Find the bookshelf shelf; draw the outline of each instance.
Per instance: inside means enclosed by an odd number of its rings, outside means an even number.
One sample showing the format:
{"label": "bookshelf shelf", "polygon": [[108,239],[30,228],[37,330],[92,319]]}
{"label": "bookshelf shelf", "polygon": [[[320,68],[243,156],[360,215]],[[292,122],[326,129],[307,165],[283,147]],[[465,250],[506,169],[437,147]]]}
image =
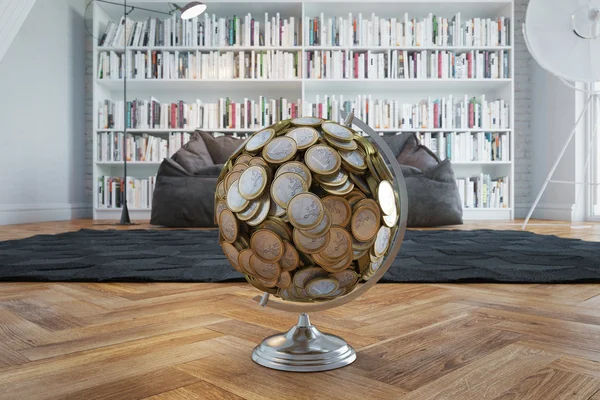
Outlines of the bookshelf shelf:
{"label": "bookshelf shelf", "polygon": [[[187,64],[190,71],[192,65],[201,66],[204,76],[258,76],[247,72],[222,74],[204,70],[205,57],[218,63],[219,67],[237,65],[241,51],[246,57],[252,53],[275,52],[293,53],[299,64],[298,73],[277,73],[269,76],[285,77],[300,76],[292,79],[127,79],[128,102],[134,99],[145,101],[154,98],[162,105],[181,102],[191,107],[195,104],[214,105],[222,98],[228,98],[237,105],[247,99],[257,105],[260,96],[268,101],[282,99],[298,107],[299,112],[305,115],[320,109],[311,107],[318,103],[325,106],[325,96],[334,103],[333,95],[345,101],[355,102],[358,96],[369,97],[369,108],[373,103],[373,108],[394,102],[400,107],[421,105],[423,101],[452,98],[456,104],[465,97],[480,99],[483,95],[490,104],[497,100],[503,100],[509,107],[508,123],[504,129],[484,128],[461,129],[457,128],[374,128],[382,135],[388,135],[413,132],[427,138],[461,137],[474,138],[485,136],[479,133],[490,133],[509,141],[508,148],[502,148],[503,160],[508,152],[510,161],[453,161],[457,178],[472,178],[488,173],[492,179],[504,177],[510,179],[508,208],[464,208],[464,219],[489,220],[512,219],[514,215],[514,118],[514,59],[516,51],[514,45],[514,0],[378,0],[371,2],[360,0],[324,0],[320,1],[280,0],[261,2],[246,0],[205,0],[209,17],[216,16],[215,21],[237,15],[244,24],[244,17],[250,13],[260,25],[261,40],[232,40],[241,44],[264,43],[264,46],[244,45],[225,45],[233,42],[219,38],[212,28],[213,40],[191,41],[179,41],[187,45],[167,45],[175,42],[157,41],[138,41],[137,44],[161,44],[150,46],[127,46],[127,50],[138,54],[141,66],[160,65],[140,61],[156,52],[157,56],[178,52],[197,63]],[[372,15],[384,19],[396,18],[397,23],[405,21],[405,12],[420,22],[430,14],[448,18],[448,23],[457,13],[461,14],[461,24],[472,18],[508,18],[511,24],[504,26],[509,39],[496,41],[503,46],[473,45],[469,44],[487,44],[491,42],[473,40],[445,41],[420,40],[421,46],[394,46],[395,40],[390,36],[388,41],[374,42],[363,39],[355,41],[340,39],[338,46],[335,41],[322,41],[323,34],[319,32],[319,40],[309,42],[308,18],[340,16],[345,20],[350,15],[372,21]],[[508,78],[428,79],[320,79],[308,78],[307,70],[316,52],[329,51],[327,61],[334,66],[340,51],[351,51],[355,54],[379,54],[385,61],[386,74],[368,72],[368,76],[402,76],[396,69],[401,61],[392,62],[400,49],[416,59],[418,53],[455,52],[457,60],[461,54],[483,52],[499,55],[496,60],[505,60],[503,66],[508,75],[499,73],[473,74],[468,76],[508,76]],[[102,208],[97,201],[99,192],[98,186],[99,178],[110,173],[117,177],[124,164],[120,161],[99,161],[99,139],[105,140],[105,133],[114,137],[124,129],[98,129],[100,119],[98,108],[104,101],[123,102],[123,79],[98,79],[97,76],[120,76],[115,73],[98,62],[101,58],[110,64],[125,57],[123,46],[102,46],[95,40],[93,51],[94,78],[93,83],[94,110],[93,155],[94,219],[119,219],[121,208]],[[264,31],[267,12],[269,19],[279,12],[282,20],[294,17],[297,30],[296,40],[269,41]],[[93,36],[100,39],[110,21],[119,22],[123,8],[95,2],[93,6]],[[138,137],[142,134],[153,136],[164,142],[175,136],[188,137],[195,129],[160,128],[148,129],[128,129],[127,132]],[[127,164],[132,166],[130,174],[134,179],[147,179],[156,173],[160,162],[131,161]],[[198,128],[204,131],[242,136],[254,132],[261,128]],[[160,73],[150,69],[150,74],[135,72],[142,76],[177,76],[176,62],[172,60],[172,67],[166,68],[164,57]],[[128,203],[132,219],[149,219],[151,210]],[[134,13],[129,17],[135,21],[144,21],[151,17],[162,20],[164,16],[147,13]],[[389,118],[377,120],[370,117],[369,124],[393,126]],[[433,68],[432,59],[443,64],[447,59],[428,56],[423,64]],[[152,8],[168,10],[168,1],[155,0]],[[205,115],[198,120],[206,126],[214,126],[219,117],[208,122]],[[460,74],[446,71],[442,76],[466,76],[466,72]],[[420,71],[413,76],[438,76]],[[352,73],[334,74],[327,72],[334,76],[356,76]],[[462,151],[459,159],[471,159]],[[421,126],[423,119],[417,122],[413,119],[412,125]],[[161,113],[161,122],[153,126],[170,126],[163,122]],[[145,0],[127,0],[131,5]],[[454,126],[453,122],[443,121],[443,125]],[[387,45],[362,45],[365,43],[381,43]],[[440,141],[440,151],[448,148]],[[441,45],[441,44],[463,43],[468,45]],[[206,21],[202,15],[198,22]],[[212,44],[198,46],[189,44]],[[408,68],[404,63],[406,76]]]}

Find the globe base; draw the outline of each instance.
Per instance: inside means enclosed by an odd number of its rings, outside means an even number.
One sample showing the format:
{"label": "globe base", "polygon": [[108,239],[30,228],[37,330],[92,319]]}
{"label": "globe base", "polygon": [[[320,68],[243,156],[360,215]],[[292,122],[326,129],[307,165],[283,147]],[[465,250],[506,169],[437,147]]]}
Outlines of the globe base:
{"label": "globe base", "polygon": [[356,351],[341,338],[335,335],[321,333],[318,329],[311,324],[307,314],[300,313],[298,324],[287,332],[274,335],[267,338],[253,350],[252,357],[253,361],[265,367],[278,370],[296,372],[316,372],[337,369],[348,365],[356,360]]}

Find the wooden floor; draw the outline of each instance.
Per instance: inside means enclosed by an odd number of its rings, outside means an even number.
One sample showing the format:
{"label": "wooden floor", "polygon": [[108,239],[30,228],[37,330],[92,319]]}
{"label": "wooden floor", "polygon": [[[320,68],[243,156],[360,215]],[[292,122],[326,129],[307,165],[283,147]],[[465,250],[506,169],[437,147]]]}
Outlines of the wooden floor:
{"label": "wooden floor", "polygon": [[[600,399],[600,285],[518,285],[474,284],[464,285],[380,284],[356,301],[342,307],[311,315],[313,322],[324,331],[340,335],[358,350],[357,362],[340,370],[310,374],[284,373],[262,368],[251,361],[250,352],[263,337],[290,328],[297,316],[258,306],[249,299],[258,292],[244,284],[182,284],[4,283],[0,285],[0,399],[178,399],[399,399],[410,400],[441,399],[542,399]],[[20,238],[40,233],[56,233],[84,228],[105,229],[113,227],[92,225],[90,220],[0,227],[0,240]],[[540,233],[600,241],[600,225],[536,222],[527,229]],[[468,224],[460,228],[519,229],[515,222],[495,223]],[[148,228],[141,224],[134,229]]]}

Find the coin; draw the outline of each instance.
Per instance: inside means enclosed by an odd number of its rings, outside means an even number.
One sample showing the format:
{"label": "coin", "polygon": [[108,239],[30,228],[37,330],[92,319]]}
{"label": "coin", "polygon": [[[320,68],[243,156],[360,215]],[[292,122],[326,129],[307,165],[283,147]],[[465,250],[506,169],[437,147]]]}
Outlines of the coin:
{"label": "coin", "polygon": [[251,219],[256,216],[260,208],[260,201],[257,199],[250,201],[248,205],[245,209],[240,212],[237,213],[237,218],[242,221],[246,221]]}
{"label": "coin", "polygon": [[248,164],[248,162],[252,159],[252,155],[248,154],[243,154],[239,156],[238,156],[236,160],[235,159],[235,164],[241,163]]}
{"label": "coin", "polygon": [[265,292],[273,294],[275,294],[279,291],[275,287],[276,281],[269,281],[269,283],[273,283],[273,287],[266,287],[258,277],[246,275],[246,279],[248,282],[259,290]]}
{"label": "coin", "polygon": [[232,185],[236,180],[238,180],[241,175],[241,171],[232,171],[227,174],[224,179],[225,185],[225,191],[228,192]]}
{"label": "coin", "polygon": [[245,272],[240,266],[238,259],[239,252],[238,251],[232,244],[226,242],[222,244],[222,249],[228,260],[235,270],[241,273],[245,273]]}
{"label": "coin", "polygon": [[351,252],[335,262],[328,262],[319,252],[319,255],[315,254],[315,261],[321,265],[323,269],[331,273],[336,273],[347,269],[352,264],[353,258],[353,252]]}
{"label": "coin", "polygon": [[383,263],[385,259],[383,257],[381,258],[375,262],[373,262],[371,263],[369,268],[371,272],[376,272],[380,267]]}
{"label": "coin", "polygon": [[339,140],[332,137],[328,135],[325,135],[324,138],[327,143],[331,146],[339,150],[348,151],[352,151],[357,149],[358,147],[355,141],[354,140],[346,141]]}
{"label": "coin", "polygon": [[323,250],[327,245],[330,239],[330,235],[328,231],[323,235],[319,237],[311,238],[303,234],[301,230],[295,228],[292,234],[294,243],[299,250],[304,253],[308,254],[312,254],[317,253]]}
{"label": "coin", "polygon": [[350,179],[354,182],[356,187],[357,187],[363,192],[367,194],[371,193],[368,185],[365,179],[360,175],[350,173]]}
{"label": "coin", "polygon": [[331,275],[339,282],[339,287],[347,287],[352,286],[357,283],[359,279],[359,275],[355,271],[351,270],[346,270],[338,272]]}
{"label": "coin", "polygon": [[277,176],[271,185],[271,196],[275,203],[277,203],[281,208],[287,209],[289,203],[292,198],[300,193],[308,191],[308,187],[304,179],[298,174],[292,172],[288,172]]}
{"label": "coin", "polygon": [[359,240],[365,242],[370,240],[377,234],[380,224],[376,212],[367,206],[362,206],[356,208],[352,217],[351,224],[351,230],[354,237]]}
{"label": "coin", "polygon": [[351,152],[344,151],[340,151],[339,154],[346,167],[352,169],[360,171],[365,171],[367,168],[367,164],[365,156],[360,150],[349,151]]}
{"label": "coin", "polygon": [[239,229],[236,217],[234,215],[229,209],[224,209],[219,215],[219,225],[220,231],[225,241],[229,243],[233,243],[236,239],[238,235]]}
{"label": "coin", "polygon": [[268,280],[277,279],[281,271],[280,265],[276,262],[267,262],[260,260],[254,253],[250,258],[249,262],[251,267],[256,273],[256,277],[261,277]]}
{"label": "coin", "polygon": [[232,167],[231,171],[233,172],[237,172],[236,171],[242,172],[246,169],[248,168],[248,164],[244,163],[237,163]]}
{"label": "coin", "polygon": [[293,277],[293,285],[298,288],[302,289],[305,288],[306,284],[315,279],[315,278],[324,277],[328,276],[328,273],[319,267],[312,266],[308,266],[303,268],[295,273]]}
{"label": "coin", "polygon": [[239,253],[238,258],[238,262],[243,273],[251,275],[254,275],[255,273],[251,268],[249,263],[250,259],[250,258],[253,254],[252,250],[250,249],[245,249],[240,252]]}
{"label": "coin", "polygon": [[253,153],[258,151],[266,144],[275,136],[275,131],[272,129],[265,129],[254,134],[246,143],[245,149],[249,152]]}
{"label": "coin", "polygon": [[286,271],[282,271],[280,275],[276,284],[277,287],[281,288],[285,288],[290,286],[292,281],[290,273]]}
{"label": "coin", "polygon": [[296,228],[306,230],[314,228],[322,221],[324,214],[324,207],[317,195],[307,192],[296,194],[289,202],[287,209],[287,215],[292,225]]}
{"label": "coin", "polygon": [[339,285],[336,279],[326,278],[318,278],[309,282],[306,286],[306,290],[309,295],[313,297],[325,296],[333,292],[338,289]]}
{"label": "coin", "polygon": [[260,165],[266,168],[266,169],[270,169],[268,164],[263,158],[259,157],[252,157],[249,162],[248,161],[249,166]]}
{"label": "coin", "polygon": [[227,193],[227,205],[230,210],[235,212],[239,212],[243,210],[249,205],[249,201],[240,195],[239,188],[239,180],[235,180],[232,184]]}
{"label": "coin", "polygon": [[326,208],[324,208],[325,214],[321,223],[312,229],[306,230],[302,230],[302,233],[306,236],[312,238],[317,238],[322,236],[329,230],[332,225],[332,220],[330,211]]}
{"label": "coin", "polygon": [[311,127],[299,127],[292,129],[284,135],[290,137],[296,141],[298,150],[303,150],[313,145],[318,141],[319,137],[317,130]]}
{"label": "coin", "polygon": [[252,235],[250,241],[250,247],[253,251],[255,255],[263,261],[272,263],[280,260],[284,252],[284,245],[282,239],[275,233],[269,230],[263,229],[258,229]]}
{"label": "coin", "polygon": [[308,168],[314,173],[322,175],[330,175],[336,173],[339,169],[341,165],[341,160],[340,156],[336,150],[326,145],[318,144],[310,147],[305,153],[304,160]]}
{"label": "coin", "polygon": [[383,215],[383,220],[386,225],[391,228],[395,226],[398,220],[398,217],[397,208],[395,204],[393,210],[392,214],[388,215]]}
{"label": "coin", "polygon": [[338,261],[352,252],[352,238],[346,230],[337,226],[333,226],[329,231],[330,239],[325,249],[320,252],[320,255],[324,258],[331,261]]}
{"label": "coin", "polygon": [[279,164],[291,160],[295,156],[297,149],[296,141],[289,137],[282,136],[274,139],[270,142],[263,148],[262,155],[265,160],[273,164]]}
{"label": "coin", "polygon": [[282,222],[281,224],[276,222],[275,219],[267,218],[263,223],[259,225],[259,229],[267,229],[272,231],[278,235],[283,240],[287,240],[287,241],[291,240],[292,232],[288,225]]}
{"label": "coin", "polygon": [[225,187],[225,183],[222,179],[217,185],[216,192],[219,199],[221,199],[225,198],[226,194]]}
{"label": "coin", "polygon": [[359,271],[362,273],[368,270],[369,267],[371,262],[368,252],[365,255],[357,260],[358,268],[359,266]]}
{"label": "coin", "polygon": [[218,217],[223,210],[227,209],[227,205],[225,200],[219,200],[216,205],[215,210],[215,215]]}
{"label": "coin", "polygon": [[340,141],[349,141],[353,139],[354,133],[348,128],[334,122],[324,122],[321,126],[326,136],[330,136]]}
{"label": "coin", "polygon": [[323,121],[323,119],[315,117],[298,117],[300,118],[295,118],[291,120],[292,124],[299,126],[316,126],[320,125]]}
{"label": "coin", "polygon": [[315,175],[315,180],[322,185],[329,186],[338,186],[344,184],[348,179],[348,173],[344,169],[340,168],[338,172],[328,176],[319,175]]}
{"label": "coin", "polygon": [[284,215],[286,211],[285,208],[280,207],[275,201],[271,201],[270,206],[270,208],[268,214],[269,216],[273,216],[280,217]]}
{"label": "coin", "polygon": [[251,220],[246,221],[247,225],[252,226],[256,226],[262,223],[267,217],[270,207],[270,197],[268,193],[264,193],[260,198],[259,202],[260,202],[259,210],[255,216]]}
{"label": "coin", "polygon": [[292,271],[297,268],[300,263],[300,261],[298,253],[293,245],[286,241],[284,244],[284,253],[282,257],[279,261],[280,266],[283,271]]}
{"label": "coin", "polygon": [[344,195],[350,193],[354,188],[354,184],[351,180],[347,180],[346,182],[341,185],[333,187],[334,186],[322,186],[323,189],[327,192],[333,195]]}
{"label": "coin", "polygon": [[327,196],[321,200],[324,206],[330,211],[332,219],[332,225],[337,225],[342,227],[347,226],[350,221],[352,214],[350,205],[347,200],[342,197],[338,196]]}
{"label": "coin", "polygon": [[389,181],[383,179],[379,184],[377,192],[377,199],[382,210],[385,215],[392,215],[396,207],[395,200],[395,195],[392,186]]}
{"label": "coin", "polygon": [[239,189],[241,196],[248,200],[252,200],[260,196],[266,187],[267,181],[267,173],[263,166],[251,166],[246,169],[239,178]]}
{"label": "coin", "polygon": [[296,161],[291,161],[281,165],[277,170],[275,174],[275,178],[282,174],[288,172],[292,172],[300,175],[304,179],[307,184],[307,187],[310,188],[312,181],[311,173],[309,169],[302,162]]}
{"label": "coin", "polygon": [[373,249],[376,256],[380,257],[384,255],[388,248],[390,243],[391,233],[390,229],[386,226],[381,226],[378,232]]}

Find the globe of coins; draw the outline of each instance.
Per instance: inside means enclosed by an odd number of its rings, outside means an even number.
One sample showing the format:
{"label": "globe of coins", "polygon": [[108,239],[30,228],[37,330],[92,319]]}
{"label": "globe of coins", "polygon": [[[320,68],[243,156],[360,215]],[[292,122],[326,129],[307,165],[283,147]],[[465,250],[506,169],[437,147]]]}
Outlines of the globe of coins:
{"label": "globe of coins", "polygon": [[351,294],[375,277],[377,281],[383,274],[383,266],[388,267],[400,248],[392,245],[403,237],[406,223],[406,209],[403,178],[397,164],[391,169],[379,150],[384,143],[379,137],[369,140],[348,126],[314,117],[302,117],[283,121],[254,133],[227,161],[218,180],[215,196],[215,220],[220,230],[219,241],[228,260],[236,270],[244,275],[250,284],[287,302],[328,302]]}

